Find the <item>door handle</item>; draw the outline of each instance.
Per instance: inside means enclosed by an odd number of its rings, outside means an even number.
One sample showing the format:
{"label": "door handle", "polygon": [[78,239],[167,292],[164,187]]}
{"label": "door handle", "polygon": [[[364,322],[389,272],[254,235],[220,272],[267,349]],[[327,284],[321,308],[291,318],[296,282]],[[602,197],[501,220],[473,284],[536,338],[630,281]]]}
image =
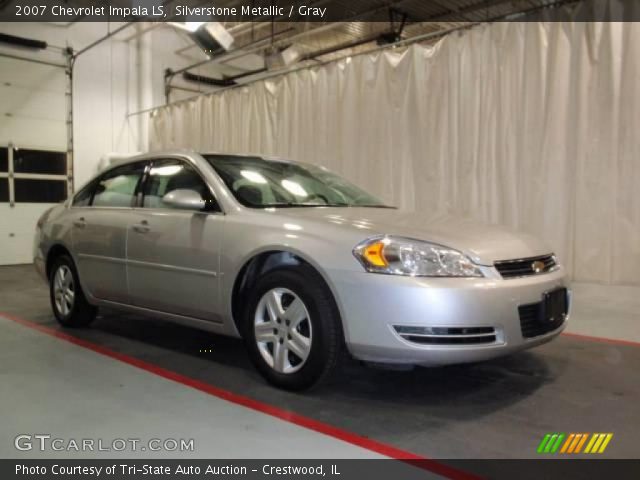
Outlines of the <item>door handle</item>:
{"label": "door handle", "polygon": [[133,230],[139,233],[145,233],[149,232],[150,228],[147,221],[143,220],[140,224],[133,225]]}
{"label": "door handle", "polygon": [[84,217],[82,217],[77,220],[73,221],[73,225],[76,227],[81,228],[85,228],[86,226],[86,221]]}

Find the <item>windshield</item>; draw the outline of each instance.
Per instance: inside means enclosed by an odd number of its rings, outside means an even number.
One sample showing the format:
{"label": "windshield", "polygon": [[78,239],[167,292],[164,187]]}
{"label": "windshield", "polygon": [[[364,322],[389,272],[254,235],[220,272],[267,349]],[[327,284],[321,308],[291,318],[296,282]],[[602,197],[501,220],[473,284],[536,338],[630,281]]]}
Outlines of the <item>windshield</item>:
{"label": "windshield", "polygon": [[343,207],[355,206],[364,207],[388,207],[380,200],[338,176],[323,168],[306,164],[292,163],[284,161],[267,160],[257,157],[214,155],[202,155],[216,171],[239,202],[248,207],[255,208],[278,207],[318,207],[322,206]]}

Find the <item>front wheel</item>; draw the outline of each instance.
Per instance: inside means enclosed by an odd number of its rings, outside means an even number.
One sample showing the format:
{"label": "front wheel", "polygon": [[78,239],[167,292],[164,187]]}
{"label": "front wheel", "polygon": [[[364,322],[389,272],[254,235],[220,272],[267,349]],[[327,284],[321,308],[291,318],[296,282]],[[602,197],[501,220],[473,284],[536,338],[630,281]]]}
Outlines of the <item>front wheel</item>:
{"label": "front wheel", "polygon": [[51,305],[55,316],[60,324],[66,327],[81,327],[89,325],[94,319],[97,313],[97,308],[88,303],[81,288],[77,272],[74,264],[71,258],[67,255],[62,255],[55,259],[51,271],[49,284]]}
{"label": "front wheel", "polygon": [[244,317],[244,337],[251,359],[258,370],[270,383],[287,390],[304,390],[316,385],[329,376],[341,356],[344,340],[338,311],[330,291],[318,273],[309,266],[273,270],[260,278],[252,291]]}

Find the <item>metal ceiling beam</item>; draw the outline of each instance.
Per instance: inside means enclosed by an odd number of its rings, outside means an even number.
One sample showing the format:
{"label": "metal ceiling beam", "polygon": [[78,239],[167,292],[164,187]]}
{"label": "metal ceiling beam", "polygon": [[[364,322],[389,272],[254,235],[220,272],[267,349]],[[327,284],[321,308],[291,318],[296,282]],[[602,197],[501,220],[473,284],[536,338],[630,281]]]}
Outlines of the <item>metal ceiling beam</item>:
{"label": "metal ceiling beam", "polygon": [[[231,60],[243,57],[255,51],[261,50],[264,46],[269,44],[272,40],[272,36],[270,35],[232,51],[229,57],[224,55],[224,51],[221,51],[221,55],[207,59],[171,72],[171,75],[176,75],[209,63],[214,60],[220,60],[220,63],[225,63]],[[278,32],[277,35],[281,35],[290,31],[293,30],[293,26],[292,28]],[[292,37],[287,37],[287,39],[294,38]],[[247,50],[245,47],[251,47]],[[236,51],[236,55],[232,54]]]}
{"label": "metal ceiling beam", "polygon": [[137,22],[129,22],[125,24],[108,33],[108,34],[98,39],[87,46],[83,48],[74,54],[75,59],[76,58],[91,49],[120,32]]}
{"label": "metal ceiling beam", "polygon": [[[332,30],[345,24],[357,21],[364,17],[380,12],[387,11],[391,8],[396,8],[409,0],[395,0],[388,4],[377,7],[354,15],[341,21],[329,23],[313,29],[307,30],[291,37],[285,38],[276,43],[289,43],[293,40],[299,40],[307,36]],[[238,58],[245,55],[241,55],[238,57],[234,57],[230,59],[222,58],[221,63]],[[251,51],[245,52],[245,54],[253,53],[253,48]]]}
{"label": "metal ceiling beam", "polygon": [[[517,12],[511,12],[511,13],[482,21],[470,22],[468,24],[454,27],[448,29],[432,32],[401,40],[392,44],[382,46],[378,46],[355,54],[349,53],[345,54],[340,57],[310,65],[297,65],[293,67],[281,69],[277,71],[273,71],[266,75],[258,77],[247,82],[233,86],[222,88],[210,93],[204,95],[208,95],[217,94],[223,91],[248,85],[256,82],[310,68],[312,66],[324,65],[338,61],[348,57],[369,54],[400,46],[406,46],[417,42],[429,40],[445,36],[451,33],[468,29],[485,23],[489,23],[503,20]],[[582,0],[557,0],[551,4],[532,8],[519,12],[525,14],[533,13],[542,10],[580,2]],[[167,105],[160,105],[148,108],[135,112],[128,113],[127,117],[148,113],[161,108],[186,102],[203,95],[200,94],[173,102]]]}
{"label": "metal ceiling beam", "polygon": [[[139,30],[135,33],[123,39],[124,42],[128,42],[149,32],[163,26],[168,26],[168,24],[164,22],[150,22],[150,25],[148,25]],[[144,23],[141,24],[144,25]]]}
{"label": "metal ceiling beam", "polygon": [[[458,21],[450,17],[462,16],[478,12],[482,10],[486,10],[508,3],[513,4],[515,0],[482,0],[482,1],[460,8],[452,10],[429,17],[424,21],[441,21],[447,19],[450,21]],[[462,21],[473,21],[465,17]],[[520,3],[528,3],[523,0]],[[519,13],[515,11],[510,14]]]}
{"label": "metal ceiling beam", "polygon": [[[270,25],[270,22],[257,22],[256,21],[257,25],[253,24],[253,22],[244,22],[227,29],[230,34],[235,35],[243,35],[247,33],[251,30],[252,24],[254,28],[254,31],[263,29],[265,27]],[[195,43],[191,43],[191,44],[180,48],[173,53],[180,54],[188,50],[199,47]]]}
{"label": "metal ceiling beam", "polygon": [[[283,42],[291,42],[307,36],[311,34],[319,33],[330,30],[346,23],[358,20],[369,15],[382,11],[387,11],[390,6],[396,6],[408,0],[398,0],[388,5],[384,5],[364,12],[361,12],[351,17],[339,22],[333,22],[328,24],[324,24],[320,27],[310,29],[290,37],[274,42],[274,44],[279,44]],[[254,46],[247,50],[245,46],[232,50],[227,54],[231,56],[223,55],[215,56],[210,58],[193,64],[177,71],[176,73],[180,73],[201,66],[210,62],[218,60],[221,62],[225,62],[242,57],[260,50],[265,45],[261,44]],[[234,56],[233,53],[237,51],[242,50]],[[327,0],[322,0],[322,3],[326,3]]]}
{"label": "metal ceiling beam", "polygon": [[[80,50],[74,54],[74,58],[76,58],[87,51],[91,49],[120,32],[134,24],[139,22],[132,21],[126,23],[115,30],[100,38]],[[166,6],[176,0],[165,0],[161,5]],[[128,18],[137,18],[132,16]],[[149,17],[141,17],[144,18],[151,18]]]}

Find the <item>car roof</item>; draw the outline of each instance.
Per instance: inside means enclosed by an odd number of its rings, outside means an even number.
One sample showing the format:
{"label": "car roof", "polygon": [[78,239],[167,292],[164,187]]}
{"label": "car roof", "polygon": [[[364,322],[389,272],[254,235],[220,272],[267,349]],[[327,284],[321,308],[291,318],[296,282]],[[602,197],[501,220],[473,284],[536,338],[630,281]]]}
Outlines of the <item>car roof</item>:
{"label": "car roof", "polygon": [[294,161],[290,159],[281,157],[274,155],[267,155],[256,153],[246,153],[211,151],[197,152],[193,150],[181,149],[168,150],[156,151],[140,154],[136,154],[129,157],[121,158],[105,167],[102,171],[105,171],[114,167],[151,159],[162,157],[187,156],[187,157],[195,155],[202,156],[211,156],[230,157],[249,158],[270,161],[275,161],[287,163],[304,163]]}

